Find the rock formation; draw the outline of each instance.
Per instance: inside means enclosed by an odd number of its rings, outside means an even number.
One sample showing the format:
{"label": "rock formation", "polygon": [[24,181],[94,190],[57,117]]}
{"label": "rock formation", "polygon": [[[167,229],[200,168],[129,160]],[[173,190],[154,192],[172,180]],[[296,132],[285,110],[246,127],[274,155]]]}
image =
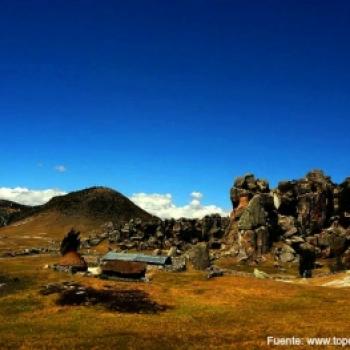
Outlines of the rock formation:
{"label": "rock formation", "polygon": [[188,219],[184,218],[176,220],[172,219],[161,220],[157,219],[150,220],[132,219],[127,223],[118,224],[110,222],[103,225],[102,232],[103,233],[92,235],[81,243],[84,248],[89,248],[99,244],[103,240],[108,239],[109,243],[118,245],[121,249],[136,249],[140,250],[151,249],[168,249],[173,247],[179,250],[186,250],[198,242],[208,242],[209,248],[214,249],[220,249],[222,244],[222,240],[229,222],[228,218],[215,214],[206,216],[201,219]]}
{"label": "rock formation", "polygon": [[314,257],[323,258],[335,258],[334,269],[350,268],[350,177],[339,185],[334,183],[320,169],[307,173],[303,179],[280,182],[276,189],[270,189],[268,181],[257,178],[251,173],[236,178],[230,192],[230,196],[233,207],[230,218],[210,215],[200,219],[170,219],[162,220],[155,218],[149,220],[133,219],[126,223],[117,224],[111,222],[103,226],[103,232],[91,236],[83,242],[83,247],[87,248],[95,246],[105,239],[122,250],[129,249],[143,250],[148,249],[171,249],[174,256],[190,250],[200,242],[205,242],[210,250],[216,249],[215,257],[223,254],[234,256],[238,261],[256,264],[264,260],[268,253],[273,255],[277,265],[301,262],[301,275],[308,276],[314,263]]}
{"label": "rock formation", "polygon": [[[290,263],[306,256],[331,257],[336,258],[338,267],[350,266],[350,250],[348,250],[350,243],[350,177],[339,185],[334,184],[321,170],[315,170],[308,173],[304,179],[280,182],[275,190],[269,190],[268,181],[256,179],[251,173],[236,179],[230,193],[233,206],[229,226],[225,236],[227,241],[234,246],[238,260],[243,260],[249,262],[259,262],[265,253],[271,251],[279,263]],[[305,267],[305,271],[310,269]]]}
{"label": "rock formation", "polygon": [[274,205],[273,197],[269,189],[269,184],[267,180],[256,179],[253,174],[247,174],[244,176],[236,178],[230,192],[231,200],[234,208],[231,215],[229,228],[227,234],[227,239],[229,244],[236,245],[237,252],[239,260],[260,260],[263,254],[265,254],[269,249],[276,230],[277,215]]}

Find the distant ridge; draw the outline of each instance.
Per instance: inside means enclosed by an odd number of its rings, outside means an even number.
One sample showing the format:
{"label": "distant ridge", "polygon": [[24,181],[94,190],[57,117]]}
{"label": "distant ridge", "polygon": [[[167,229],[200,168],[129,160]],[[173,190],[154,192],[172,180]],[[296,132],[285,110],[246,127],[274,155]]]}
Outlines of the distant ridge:
{"label": "distant ridge", "polygon": [[65,195],[53,197],[52,199],[41,207],[41,210],[46,212],[54,210],[59,212],[64,215],[76,217],[79,216],[85,216],[95,220],[104,222],[109,221],[115,221],[124,222],[137,217],[146,220],[154,217],[136,205],[121,193],[112,189],[105,187],[93,187],[69,193]]}

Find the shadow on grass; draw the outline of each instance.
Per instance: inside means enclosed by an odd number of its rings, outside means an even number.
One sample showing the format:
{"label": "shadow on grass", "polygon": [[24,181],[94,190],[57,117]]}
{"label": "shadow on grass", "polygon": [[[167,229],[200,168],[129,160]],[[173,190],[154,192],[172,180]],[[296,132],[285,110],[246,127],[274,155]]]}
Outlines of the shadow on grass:
{"label": "shadow on grass", "polygon": [[103,306],[109,310],[127,313],[136,313],[155,314],[170,308],[167,306],[158,304],[158,303],[152,300],[146,292],[136,289],[124,290],[112,289],[114,290],[106,289],[98,290],[91,287],[86,287],[78,283],[65,282],[63,283],[57,283],[46,286],[40,292],[44,295],[58,293],[59,297],[56,303],[61,306],[92,306],[99,305]]}

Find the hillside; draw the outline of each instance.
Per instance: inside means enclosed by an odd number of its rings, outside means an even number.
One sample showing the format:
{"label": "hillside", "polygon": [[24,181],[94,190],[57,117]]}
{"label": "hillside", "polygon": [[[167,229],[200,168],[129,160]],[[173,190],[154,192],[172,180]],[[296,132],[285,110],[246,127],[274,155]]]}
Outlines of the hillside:
{"label": "hillside", "polygon": [[112,221],[125,222],[137,217],[146,220],[152,218],[153,216],[137,206],[126,197],[117,191],[103,187],[94,187],[70,193],[66,195],[54,197],[49,202],[42,206],[42,212],[50,212],[55,211],[70,217],[85,217],[100,222]]}
{"label": "hillside", "polygon": [[37,211],[38,207],[34,206],[28,206],[17,203],[12,201],[0,199],[0,227],[10,224],[12,222],[20,220],[22,218],[35,213]]}
{"label": "hillside", "polygon": [[114,222],[126,222],[133,218],[140,218],[144,220],[151,219],[153,216],[137,206],[122,194],[109,188],[101,187],[95,187],[69,193],[69,194],[52,198],[49,202],[41,206],[31,207],[7,201],[0,201],[0,216],[4,218],[8,225],[0,228],[0,250],[7,250],[13,247],[22,248],[36,246],[46,246],[51,240],[60,240],[67,231],[73,227],[81,231],[83,236],[93,231],[98,230],[103,223],[111,221]]}

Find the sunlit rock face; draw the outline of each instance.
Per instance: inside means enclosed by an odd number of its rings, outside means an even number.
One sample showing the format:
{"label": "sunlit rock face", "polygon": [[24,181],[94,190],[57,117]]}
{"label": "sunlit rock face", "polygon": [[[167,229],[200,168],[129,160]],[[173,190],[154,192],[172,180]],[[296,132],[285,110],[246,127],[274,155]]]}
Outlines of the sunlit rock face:
{"label": "sunlit rock face", "polygon": [[237,253],[239,260],[260,260],[263,254],[268,252],[273,239],[277,220],[277,212],[275,207],[273,194],[270,190],[268,181],[256,178],[251,173],[236,178],[233,186],[230,191],[230,197],[234,208],[230,217],[231,222],[226,234],[227,241],[237,247]]}

